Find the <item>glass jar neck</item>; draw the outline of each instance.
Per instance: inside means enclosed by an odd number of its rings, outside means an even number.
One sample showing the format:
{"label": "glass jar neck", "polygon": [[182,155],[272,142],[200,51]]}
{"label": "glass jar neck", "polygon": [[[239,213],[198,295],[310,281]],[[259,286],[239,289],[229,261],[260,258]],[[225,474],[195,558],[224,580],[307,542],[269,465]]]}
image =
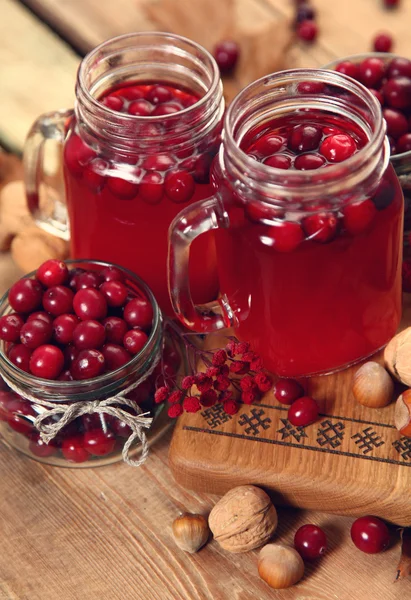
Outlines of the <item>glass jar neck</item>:
{"label": "glass jar neck", "polygon": [[[356,194],[374,189],[388,165],[389,157],[389,147],[385,132],[385,125],[377,99],[362,85],[342,74],[323,70],[303,69],[286,71],[265,77],[251,84],[238,95],[228,109],[225,120],[224,145],[220,152],[220,165],[238,192],[245,198],[261,195],[265,201],[281,204],[302,204],[321,198],[330,197],[334,200],[355,190]],[[330,165],[324,168],[309,171],[285,170],[264,165],[245,153],[241,147],[246,135],[251,131],[279,119],[283,122],[290,118],[295,124],[300,116],[302,121],[317,117],[320,122],[337,119],[341,124],[350,123],[360,129],[367,141],[359,151],[342,163]]]}
{"label": "glass jar neck", "polygon": [[[222,85],[217,65],[212,57],[204,48],[185,38],[168,33],[145,32],[125,35],[106,41],[89,53],[82,61],[77,76],[75,113],[79,130],[92,145],[105,143],[121,152],[131,151],[136,148],[150,150],[162,145],[184,146],[188,142],[192,145],[216,126],[221,118],[224,108]],[[176,113],[158,116],[138,116],[121,113],[104,106],[98,99],[113,86],[126,85],[132,83],[162,82],[182,88],[200,96],[197,103]]]}

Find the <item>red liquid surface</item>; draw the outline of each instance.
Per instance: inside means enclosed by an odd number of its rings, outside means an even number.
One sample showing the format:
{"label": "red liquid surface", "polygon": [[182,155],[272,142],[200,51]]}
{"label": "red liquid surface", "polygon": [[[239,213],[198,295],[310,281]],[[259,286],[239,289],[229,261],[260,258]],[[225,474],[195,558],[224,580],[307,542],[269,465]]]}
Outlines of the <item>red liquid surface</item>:
{"label": "red liquid surface", "polygon": [[[169,314],[173,314],[168,294],[166,272],[168,227],[176,215],[186,206],[211,195],[212,191],[209,181],[209,169],[219,143],[217,132],[210,133],[210,139],[201,139],[201,146],[171,148],[159,135],[158,151],[153,157],[139,152],[139,142],[136,138],[136,147],[126,165],[105,151],[100,153],[90,148],[79,138],[76,123],[72,121],[64,152],[64,170],[71,235],[71,254],[73,258],[93,258],[117,263],[132,270],[148,283],[162,309]],[[178,112],[197,102],[198,96],[186,90],[165,84],[146,83],[118,86],[105,94],[101,101],[113,110],[124,113],[156,116]],[[216,271],[214,236],[206,235],[194,242],[190,266],[190,278],[194,300],[200,304],[214,299],[219,291]],[[147,124],[147,136],[154,126],[161,132],[167,133],[166,124]]]}
{"label": "red liquid surface", "polygon": [[[231,227],[217,231],[216,238],[220,283],[238,320],[237,335],[241,339],[250,341],[254,350],[262,356],[267,369],[282,376],[299,376],[335,370],[370,355],[387,343],[397,329],[401,314],[401,271],[402,193],[394,172],[390,166],[381,183],[382,187],[370,197],[344,199],[338,206],[322,199],[302,212],[287,213],[262,204],[237,199],[228,209]],[[271,154],[288,154],[291,161],[289,168],[295,168],[294,160],[305,152],[291,152],[287,145],[290,129],[282,126],[281,130],[273,128],[268,132],[284,136],[286,146]],[[255,152],[256,139],[248,137],[245,150],[262,162],[267,160],[267,156]],[[349,131],[359,148],[364,141],[353,131]],[[321,140],[312,153],[320,155]],[[259,138],[268,133],[264,130],[257,133]],[[308,222],[307,216],[315,218]]]}

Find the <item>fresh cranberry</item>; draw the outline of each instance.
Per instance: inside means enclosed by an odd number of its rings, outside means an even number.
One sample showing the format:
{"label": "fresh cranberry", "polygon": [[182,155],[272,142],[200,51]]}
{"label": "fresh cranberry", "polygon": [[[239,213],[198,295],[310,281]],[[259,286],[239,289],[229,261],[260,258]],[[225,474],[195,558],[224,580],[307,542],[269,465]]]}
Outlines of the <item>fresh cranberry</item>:
{"label": "fresh cranberry", "polygon": [[397,57],[392,59],[388,67],[387,76],[389,79],[399,77],[406,77],[411,78],[411,60],[401,57]]}
{"label": "fresh cranberry", "polygon": [[399,111],[389,108],[383,108],[383,115],[387,125],[387,134],[395,139],[399,138],[406,133],[408,129],[408,125],[406,117]]}
{"label": "fresh cranberry", "polygon": [[162,177],[160,173],[152,171],[145,174],[142,179],[140,183],[139,190],[139,198],[148,204],[157,205],[161,200],[164,192],[163,188]]}
{"label": "fresh cranberry", "polygon": [[385,101],[391,108],[402,109],[406,109],[411,107],[411,78],[405,77],[396,77],[388,80],[384,85],[382,90]]}
{"label": "fresh cranberry", "polygon": [[153,311],[150,302],[144,298],[138,297],[129,301],[124,310],[124,319],[130,327],[137,327],[144,330],[150,329],[153,317]]}
{"label": "fresh cranberry", "polygon": [[149,116],[152,112],[154,108],[152,104],[146,100],[142,99],[131,102],[128,108],[128,114],[136,116]]}
{"label": "fresh cranberry", "polygon": [[344,161],[354,154],[357,149],[356,141],[348,134],[334,134],[336,135],[331,135],[324,139],[320,146],[320,152],[329,162],[336,163]]}
{"label": "fresh cranberry", "polygon": [[65,345],[72,343],[73,339],[73,333],[75,329],[79,322],[78,317],[72,314],[64,314],[59,316],[54,320],[53,324],[54,338],[57,343]]}
{"label": "fresh cranberry", "polygon": [[71,371],[72,375],[75,380],[85,380],[94,378],[102,374],[106,365],[104,356],[99,350],[93,349],[88,349],[86,350],[82,350],[74,360],[71,366]]}
{"label": "fresh cranberry", "polygon": [[316,401],[312,398],[307,396],[304,396],[294,401],[288,411],[288,419],[293,426],[307,426],[313,423],[318,419],[319,411]]}
{"label": "fresh cranberry", "polygon": [[65,359],[65,367],[66,369],[70,369],[72,364],[77,357],[79,353],[79,351],[74,345],[70,344],[65,347],[63,351]]}
{"label": "fresh cranberry", "polygon": [[257,142],[252,145],[251,153],[263,156],[268,156],[276,153],[284,149],[286,144],[286,140],[282,137],[274,134],[269,133],[259,138]]}
{"label": "fresh cranberry", "polygon": [[283,216],[283,211],[272,206],[268,204],[258,201],[251,201],[246,204],[245,209],[245,213],[248,219],[255,222],[258,222],[266,220],[271,221],[276,218],[279,218]]}
{"label": "fresh cranberry", "polygon": [[119,419],[114,419],[113,423],[111,424],[111,428],[114,434],[117,436],[124,438],[129,438],[132,433],[132,431],[130,427],[125,423]]}
{"label": "fresh cranberry", "polygon": [[20,334],[20,340],[22,344],[31,349],[34,349],[40,346],[48,343],[51,339],[53,332],[53,326],[42,320],[36,319],[38,320],[32,320],[23,325]]}
{"label": "fresh cranberry", "polygon": [[139,329],[134,329],[129,331],[125,334],[123,342],[125,349],[133,355],[138,354],[142,350],[146,343],[148,339],[147,335],[143,331]]}
{"label": "fresh cranberry", "polygon": [[102,456],[110,454],[114,449],[116,441],[115,435],[111,432],[104,433],[103,429],[95,429],[97,430],[86,431],[84,434],[84,447],[88,453],[97,456]]}
{"label": "fresh cranberry", "polygon": [[385,74],[385,65],[382,59],[370,57],[365,59],[359,64],[358,69],[358,76],[361,82],[365,85],[370,88],[378,88],[381,83],[383,78]]}
{"label": "fresh cranberry", "polygon": [[391,51],[393,46],[393,40],[391,34],[381,33],[374,38],[373,43],[373,49],[377,52],[382,52],[386,53]]}
{"label": "fresh cranberry", "polygon": [[231,72],[235,67],[238,61],[240,52],[239,47],[237,43],[231,40],[224,40],[215,46],[213,54],[221,73],[224,74]]}
{"label": "fresh cranberry", "polygon": [[355,520],[351,528],[351,538],[356,547],[363,552],[370,554],[378,553],[383,551],[389,546],[390,540],[389,530],[384,522],[376,517],[370,516],[365,516]]}
{"label": "fresh cranberry", "polygon": [[126,287],[123,283],[116,281],[111,281],[105,282],[100,286],[100,291],[106,299],[108,306],[113,307],[120,307],[124,305],[127,299],[128,291]]}
{"label": "fresh cranberry", "polygon": [[335,70],[340,73],[348,76],[352,78],[357,79],[359,78],[359,73],[358,66],[354,63],[350,61],[342,61],[337,65]]}
{"label": "fresh cranberry", "polygon": [[110,266],[103,268],[100,273],[100,274],[104,281],[108,282],[111,281],[117,281],[123,283],[124,283],[125,279],[123,272],[119,269],[113,266]]}
{"label": "fresh cranberry", "polygon": [[273,389],[274,395],[277,400],[283,404],[291,405],[293,402],[304,395],[304,390],[300,383],[294,379],[290,379],[280,378],[275,384]]}
{"label": "fresh cranberry", "polygon": [[161,104],[172,100],[172,94],[170,90],[164,86],[160,85],[155,85],[150,91],[147,95],[147,100],[155,105]]}
{"label": "fresh cranberry", "polygon": [[150,155],[145,158],[142,164],[142,168],[148,171],[166,171],[175,165],[176,163],[175,159],[171,156],[167,154],[157,154],[153,155]]}
{"label": "fresh cranberry", "polygon": [[131,200],[137,195],[138,191],[138,184],[119,177],[109,177],[107,185],[111,193],[119,198],[123,200]]}
{"label": "fresh cranberry", "polygon": [[296,157],[294,164],[294,168],[298,170],[312,170],[317,169],[321,167],[325,164],[325,159],[317,154],[304,154]]}
{"label": "fresh cranberry", "polygon": [[309,95],[307,94],[313,95],[322,94],[326,88],[325,84],[323,82],[313,81],[305,81],[298,84],[297,89],[300,94]]}
{"label": "fresh cranberry", "polygon": [[62,351],[57,347],[49,344],[45,344],[36,348],[33,352],[30,359],[30,370],[33,375],[40,378],[51,380],[57,379],[64,367],[64,356]]}
{"label": "fresh cranberry", "polygon": [[130,86],[122,89],[121,92],[122,97],[130,101],[136,100],[144,98],[144,91],[139,87],[141,86]]}
{"label": "fresh cranberry", "polygon": [[322,556],[327,551],[327,539],[323,530],[317,526],[310,523],[299,528],[296,533],[294,539],[294,546],[304,560],[314,560]]}
{"label": "fresh cranberry", "polygon": [[85,320],[78,323],[73,332],[73,343],[78,350],[95,349],[99,348],[104,344],[106,336],[104,326],[96,320]]}
{"label": "fresh cranberry", "polygon": [[291,164],[291,159],[289,156],[285,155],[277,154],[279,155],[274,155],[264,160],[264,164],[270,167],[275,168],[282,169],[286,170],[290,168]]}
{"label": "fresh cranberry", "polygon": [[88,288],[87,289],[79,290],[75,295],[73,301],[74,311],[79,318],[83,320],[99,320],[105,318],[107,314],[107,303],[101,292],[92,288]]}
{"label": "fresh cranberry", "polygon": [[90,455],[87,451],[84,446],[84,438],[83,434],[75,434],[75,435],[65,438],[62,443],[61,448],[62,453],[66,460],[78,463],[86,462],[90,457]]}
{"label": "fresh cranberry", "polygon": [[93,288],[98,289],[104,280],[100,273],[93,271],[88,271],[78,275],[76,279],[76,292],[82,289]]}
{"label": "fresh cranberry", "polygon": [[68,277],[68,269],[65,263],[57,259],[50,259],[43,263],[37,270],[36,275],[37,279],[47,288],[55,286],[64,284]]}
{"label": "fresh cranberry", "polygon": [[317,213],[304,218],[303,223],[303,227],[308,237],[313,241],[321,243],[326,243],[334,239],[337,232],[338,220],[335,214],[331,212],[324,213]]}
{"label": "fresh cranberry", "polygon": [[372,197],[372,201],[378,210],[383,210],[387,208],[391,204],[395,197],[395,189],[391,182],[387,179],[383,178],[377,188]]}
{"label": "fresh cranberry", "polygon": [[22,344],[16,344],[11,347],[8,353],[8,357],[11,362],[16,366],[22,370],[26,372],[30,372],[30,359],[32,354],[31,350]]}
{"label": "fresh cranberry", "polygon": [[115,370],[120,368],[130,361],[132,358],[131,354],[122,346],[110,343],[103,345],[102,351],[105,361],[107,368],[111,371]]}
{"label": "fresh cranberry", "polygon": [[297,28],[297,33],[300,38],[301,39],[307,42],[312,42],[317,38],[318,32],[318,27],[316,23],[312,20],[305,20],[300,23]]}
{"label": "fresh cranberry", "polygon": [[9,408],[10,405],[13,405],[14,401],[19,398],[15,393],[7,390],[0,390],[0,421],[7,421],[8,417],[10,413]]}
{"label": "fresh cranberry", "polygon": [[157,106],[156,107],[152,113],[152,116],[162,116],[172,114],[174,114],[182,110],[182,107],[176,103],[170,102],[169,103],[165,103]]}
{"label": "fresh cranberry", "polygon": [[88,431],[103,428],[102,422],[103,418],[106,426],[107,426],[107,418],[109,418],[109,415],[93,413],[94,414],[87,414],[83,415],[80,419],[81,423],[81,429],[84,431]]}
{"label": "fresh cranberry", "polygon": [[29,322],[33,320],[41,320],[51,325],[53,324],[53,318],[51,315],[44,311],[36,311],[27,316],[27,322]]}
{"label": "fresh cranberry", "polygon": [[296,249],[303,240],[304,236],[302,228],[298,223],[289,221],[283,221],[283,222],[276,224],[267,227],[266,232],[267,236],[270,240],[270,244],[276,251],[284,253],[286,252],[290,252]]}
{"label": "fresh cranberry", "polygon": [[77,291],[77,282],[79,275],[80,275],[86,272],[85,269],[80,268],[76,268],[69,271],[69,281],[68,285],[73,291]]}
{"label": "fresh cranberry", "polygon": [[55,286],[46,290],[43,296],[43,306],[46,311],[54,316],[58,316],[63,314],[72,312],[73,308],[73,299],[74,295],[70,288],[63,286]]}
{"label": "fresh cranberry", "polygon": [[381,91],[377,90],[371,88],[369,91],[376,97],[378,101],[381,106],[384,104],[384,100],[383,95]]}
{"label": "fresh cranberry", "polygon": [[29,445],[29,449],[31,453],[38,457],[43,458],[49,457],[54,455],[59,451],[56,444],[53,439],[47,444],[43,441],[38,433],[32,433],[29,437],[30,440]]}
{"label": "fresh cranberry", "polygon": [[13,310],[19,313],[30,313],[40,308],[43,294],[43,290],[39,281],[25,278],[18,281],[11,287],[8,297],[9,303]]}
{"label": "fresh cranberry", "polygon": [[23,435],[27,435],[33,432],[33,423],[34,419],[25,419],[24,416],[36,417],[36,415],[29,401],[16,397],[8,403],[7,408],[8,413],[7,416],[7,423],[13,430]]}
{"label": "fresh cranberry", "polygon": [[185,171],[181,170],[179,170],[168,173],[165,179],[164,189],[166,194],[169,199],[176,203],[187,203],[193,196],[195,189],[195,183],[192,175]]}
{"label": "fresh cranberry", "polygon": [[346,205],[343,211],[343,224],[345,228],[350,234],[357,235],[368,229],[374,218],[377,212],[377,210],[374,204],[369,198],[365,200]]}
{"label": "fresh cranberry", "polygon": [[294,127],[289,134],[288,143],[288,147],[295,152],[304,152],[317,149],[322,137],[322,132],[320,128],[312,125],[301,124]]}
{"label": "fresh cranberry", "polygon": [[92,159],[96,157],[96,153],[88,146],[83,141],[78,135],[72,133],[64,145],[64,162],[73,175],[80,177],[82,174],[84,165]]}
{"label": "fresh cranberry", "polygon": [[110,342],[116,344],[122,344],[125,335],[129,328],[126,322],[122,319],[114,316],[110,316],[103,320],[102,324],[103,324],[105,328],[106,338],[107,342]]}
{"label": "fresh cranberry", "polygon": [[20,315],[14,313],[0,317],[0,339],[7,342],[18,342],[20,337],[20,332],[24,324],[24,321]]}
{"label": "fresh cranberry", "polygon": [[409,152],[411,149],[411,133],[406,133],[399,138],[397,142],[397,151],[398,153]]}
{"label": "fresh cranberry", "polygon": [[62,372],[57,379],[59,381],[73,381],[73,378],[71,373],[70,370],[66,370]]}
{"label": "fresh cranberry", "polygon": [[309,4],[303,3],[298,7],[295,23],[297,25],[307,20],[314,20],[315,18],[315,11],[312,6],[309,5]]}
{"label": "fresh cranberry", "polygon": [[124,102],[120,97],[112,95],[108,95],[110,96],[106,96],[102,101],[102,104],[112,110],[116,111],[121,112],[124,104]]}

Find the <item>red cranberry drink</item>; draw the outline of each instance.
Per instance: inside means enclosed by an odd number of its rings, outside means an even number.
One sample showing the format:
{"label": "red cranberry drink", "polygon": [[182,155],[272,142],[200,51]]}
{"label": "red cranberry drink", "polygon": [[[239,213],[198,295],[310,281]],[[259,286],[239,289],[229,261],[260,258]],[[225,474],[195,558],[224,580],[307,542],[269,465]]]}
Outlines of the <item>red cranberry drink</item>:
{"label": "red cranberry drink", "polygon": [[[115,262],[136,272],[149,284],[163,310],[172,313],[167,290],[166,265],[168,227],[181,208],[211,195],[210,167],[219,145],[223,109],[222,90],[216,63],[206,51],[188,40],[167,34],[146,33],[124,36],[109,41],[92,51],[80,65],[76,91],[77,99],[75,115],[66,122],[63,161],[66,195],[71,237],[71,253],[74,258],[91,258]],[[197,301],[201,303],[215,299],[218,290],[213,235],[207,235],[195,245],[190,273],[192,288]],[[37,190],[29,196],[32,211],[39,217]]]}
{"label": "red cranberry drink", "polygon": [[[253,350],[259,353],[268,369],[286,377],[334,371],[372,354],[387,343],[397,329],[401,313],[401,245],[403,198],[397,178],[389,162],[389,148],[378,103],[374,96],[349,78],[336,73],[306,70],[285,72],[255,82],[237,97],[226,115],[226,142],[213,171],[217,196],[186,211],[174,222],[171,238],[170,287],[176,311],[183,322],[193,329],[211,330],[233,325],[239,339],[251,341]],[[190,238],[209,227],[215,229],[221,294],[219,314],[204,316],[191,302],[184,278],[183,253],[189,242],[181,237],[182,227],[192,219]]]}

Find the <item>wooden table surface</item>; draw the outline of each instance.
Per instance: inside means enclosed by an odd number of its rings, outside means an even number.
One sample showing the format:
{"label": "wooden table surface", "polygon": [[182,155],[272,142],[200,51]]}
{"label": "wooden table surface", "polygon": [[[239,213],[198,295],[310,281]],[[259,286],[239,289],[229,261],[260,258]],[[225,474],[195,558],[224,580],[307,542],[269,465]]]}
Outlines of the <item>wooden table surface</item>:
{"label": "wooden table surface", "polygon": [[[385,554],[374,556],[363,555],[352,546],[349,533],[352,519],[280,508],[278,539],[291,543],[295,530],[303,523],[312,522],[324,526],[329,539],[330,551],[321,561],[307,568],[305,577],[299,585],[286,591],[273,592],[257,576],[255,551],[241,556],[224,553],[214,541],[194,556],[188,556],[174,547],[169,526],[180,511],[207,513],[218,498],[189,492],[176,485],[166,462],[170,433],[155,445],[145,466],[135,470],[122,464],[101,468],[83,470],[51,468],[32,461],[0,443],[0,600],[204,600],[267,600],[274,597],[283,600],[404,600],[411,597],[411,582],[393,583],[399,552],[398,540]],[[41,112],[72,105],[75,74],[81,55],[94,45],[111,36],[130,31],[155,28],[141,9],[142,0],[26,0],[1,0],[0,37],[0,145],[20,151],[30,124]],[[380,29],[395,33],[397,52],[411,57],[411,2],[403,0],[400,10],[388,12],[381,9],[382,0],[347,0],[339,3],[315,0],[322,34],[314,46],[296,45],[289,57],[289,65],[310,66],[321,65],[338,56],[369,50],[372,36]],[[290,16],[292,0],[238,0],[241,10],[258,9],[277,16]],[[18,274],[7,255],[0,257],[0,291],[4,291]]]}

